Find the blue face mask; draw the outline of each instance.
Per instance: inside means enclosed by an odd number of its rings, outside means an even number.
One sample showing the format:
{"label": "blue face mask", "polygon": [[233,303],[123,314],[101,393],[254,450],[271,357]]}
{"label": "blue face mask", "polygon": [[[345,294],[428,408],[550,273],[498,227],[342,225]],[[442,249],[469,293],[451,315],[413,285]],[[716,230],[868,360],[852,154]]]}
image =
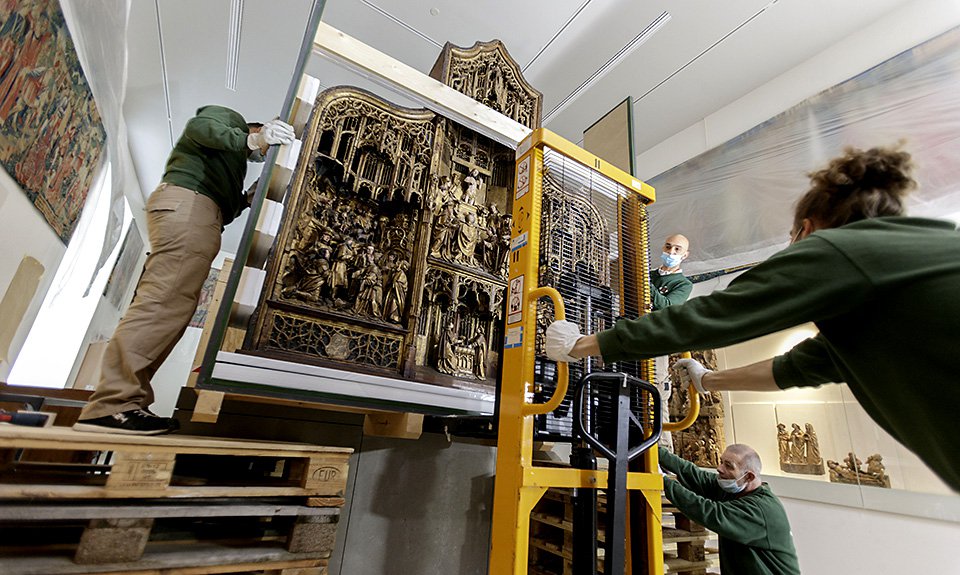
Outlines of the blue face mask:
{"label": "blue face mask", "polygon": [[265,161],[265,156],[261,153],[260,148],[255,150],[251,150],[248,155],[248,161],[256,163],[261,163]]}
{"label": "blue face mask", "polygon": [[664,251],[661,255],[661,259],[666,267],[671,268],[679,266],[683,259],[681,255],[677,254],[671,254]]}
{"label": "blue face mask", "polygon": [[736,479],[723,479],[718,477],[717,481],[719,486],[723,491],[734,494],[741,492],[745,488],[745,484],[743,485],[738,484],[739,481],[745,477],[745,473]]}

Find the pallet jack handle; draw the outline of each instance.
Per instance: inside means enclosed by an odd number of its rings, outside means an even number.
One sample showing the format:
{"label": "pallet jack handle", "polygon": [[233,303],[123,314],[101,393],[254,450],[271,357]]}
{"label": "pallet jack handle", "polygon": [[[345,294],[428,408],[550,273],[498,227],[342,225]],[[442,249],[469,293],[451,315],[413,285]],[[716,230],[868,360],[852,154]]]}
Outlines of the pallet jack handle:
{"label": "pallet jack handle", "polygon": [[[557,384],[553,394],[547,402],[534,404],[524,403],[521,407],[522,416],[547,414],[558,408],[567,394],[569,379],[568,363],[564,362],[557,362]],[[557,290],[551,287],[539,287],[532,290],[528,293],[527,305],[531,308],[527,312],[535,315],[537,301],[542,297],[549,297],[553,302],[555,320],[565,320],[565,310],[562,298]]]}
{"label": "pallet jack handle", "polygon": [[[689,404],[689,410],[683,420],[676,422],[663,423],[663,431],[666,432],[680,431],[689,428],[695,422],[699,415],[700,409],[700,395],[694,388],[691,393],[688,390]],[[691,359],[691,352],[684,352],[680,355],[684,359]],[[690,387],[693,388],[692,384]]]}

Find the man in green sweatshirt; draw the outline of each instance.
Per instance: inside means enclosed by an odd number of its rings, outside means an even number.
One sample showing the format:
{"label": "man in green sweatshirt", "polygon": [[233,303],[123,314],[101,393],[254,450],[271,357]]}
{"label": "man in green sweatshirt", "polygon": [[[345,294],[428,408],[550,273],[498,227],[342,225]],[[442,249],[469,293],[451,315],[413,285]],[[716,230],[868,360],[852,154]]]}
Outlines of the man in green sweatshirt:
{"label": "man in green sweatshirt", "polygon": [[151,379],[183,334],[195,310],[202,285],[218,252],[223,228],[247,207],[243,186],[248,161],[260,161],[270,145],[290,143],[294,138],[293,128],[277,119],[264,124],[248,124],[238,112],[219,106],[205,106],[190,120],[168,158],[162,183],[150,196],[146,205],[147,225],[151,248],[132,303],[118,326],[105,351],[98,386],[74,426],[75,430],[138,435],[151,435],[169,432],[177,428],[176,420],[157,416],[146,409],[155,401]]}
{"label": "man in green sweatshirt", "polygon": [[761,461],[755,450],[743,444],[732,444],[721,455],[716,475],[703,470],[663,448],[659,448],[659,459],[661,467],[676,474],[677,480],[664,477],[664,494],[684,515],[718,534],[721,572],[739,575],[799,575],[800,570],[787,515],[780,501],[760,479]]}
{"label": "man in green sweatshirt", "polygon": [[651,302],[653,311],[684,303],[689,298],[694,284],[682,274],[681,264],[689,255],[689,240],[684,236],[677,233],[666,238],[661,255],[662,265],[650,271],[649,276],[651,287]]}

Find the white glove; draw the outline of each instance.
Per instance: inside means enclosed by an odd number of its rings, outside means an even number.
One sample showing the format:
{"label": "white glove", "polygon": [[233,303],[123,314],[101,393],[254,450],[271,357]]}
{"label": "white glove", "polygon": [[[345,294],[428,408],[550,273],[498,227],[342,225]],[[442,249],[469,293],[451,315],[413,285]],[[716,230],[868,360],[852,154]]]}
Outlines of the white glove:
{"label": "white glove", "polygon": [[699,393],[703,394],[708,392],[702,387],[702,379],[705,374],[711,372],[696,360],[690,359],[680,359],[674,364],[679,372],[682,385],[688,385],[693,384]]}
{"label": "white glove", "polygon": [[266,146],[280,144],[288,144],[295,139],[295,134],[292,126],[278,119],[275,119],[265,123],[257,132],[253,132],[248,135],[247,142],[247,146],[252,150],[260,149]]}
{"label": "white glove", "polygon": [[575,362],[580,360],[569,355],[569,353],[582,335],[577,324],[564,320],[554,321],[547,329],[546,332],[545,345],[547,356],[554,361],[567,362]]}

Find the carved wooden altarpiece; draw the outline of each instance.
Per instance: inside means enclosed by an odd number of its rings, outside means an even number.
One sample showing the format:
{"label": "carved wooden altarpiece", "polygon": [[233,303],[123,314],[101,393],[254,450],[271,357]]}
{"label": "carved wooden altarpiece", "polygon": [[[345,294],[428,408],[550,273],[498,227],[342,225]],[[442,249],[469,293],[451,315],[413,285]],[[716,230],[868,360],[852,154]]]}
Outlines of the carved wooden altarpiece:
{"label": "carved wooden altarpiece", "polygon": [[[724,409],[721,395],[718,391],[701,394],[699,416],[692,426],[685,430],[672,433],[674,451],[677,455],[702,467],[716,467],[722,454],[726,447],[723,423]],[[669,410],[672,421],[680,421],[689,410],[689,391],[697,392],[692,386],[685,389],[678,385],[674,385],[669,402]],[[691,351],[692,357],[710,370],[718,370],[715,350]],[[672,381],[677,382],[679,378],[674,365],[680,358],[680,354],[671,354],[669,360]]]}
{"label": "carved wooden altarpiece", "polygon": [[[457,386],[494,386],[499,368],[514,181],[514,151],[428,110],[401,108],[356,87],[333,87],[319,95],[303,139],[302,151],[285,202],[285,219],[268,263],[266,282],[244,346],[244,351],[278,358]],[[542,96],[523,79],[520,70],[499,40],[463,49],[446,44],[431,76],[531,128],[539,127]]]}

